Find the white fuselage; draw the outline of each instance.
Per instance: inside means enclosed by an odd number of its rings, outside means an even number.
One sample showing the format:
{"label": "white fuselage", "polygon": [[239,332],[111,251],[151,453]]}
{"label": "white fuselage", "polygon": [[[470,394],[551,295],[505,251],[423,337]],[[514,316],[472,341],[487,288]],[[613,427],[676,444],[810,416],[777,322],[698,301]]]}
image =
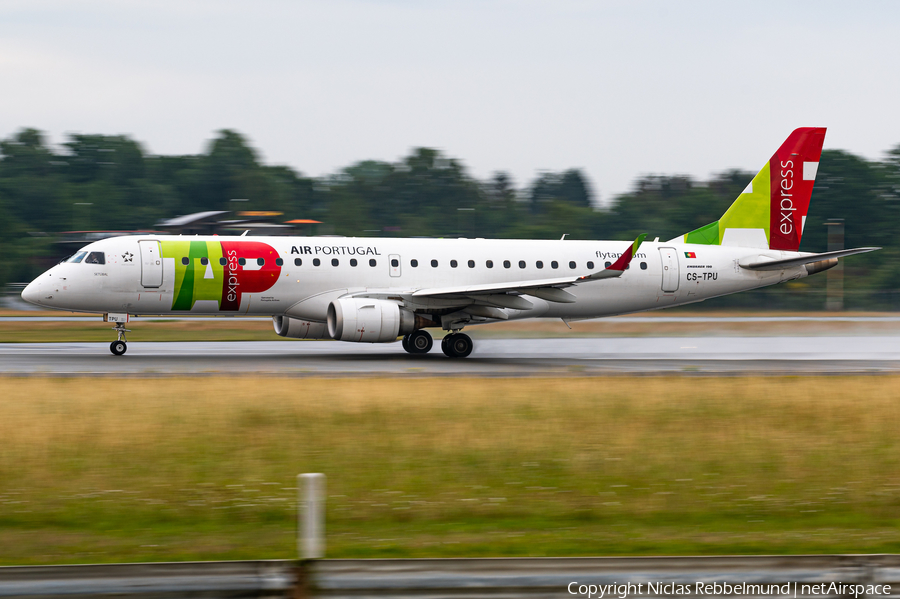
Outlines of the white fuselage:
{"label": "white fuselage", "polygon": [[[627,247],[623,241],[351,238],[310,237],[126,236],[97,241],[80,250],[86,253],[79,262],[62,262],[35,279],[22,294],[26,300],[45,307],[76,311],[144,315],[196,314],[285,316],[324,323],[329,303],[342,296],[363,294],[398,302],[403,309],[423,314],[444,312],[459,307],[459,300],[413,297],[416,290],[499,284],[587,275],[602,269]],[[738,265],[740,259],[762,255],[775,259],[805,254],[744,247],[645,242],[622,277],[578,283],[564,288],[576,301],[564,304],[518,293],[533,306],[528,309],[504,308],[509,319],[547,317],[582,319],[662,308],[703,300],[806,276],[807,271],[802,265],[774,271],[750,271]],[[87,262],[91,252],[103,252],[103,264]]]}

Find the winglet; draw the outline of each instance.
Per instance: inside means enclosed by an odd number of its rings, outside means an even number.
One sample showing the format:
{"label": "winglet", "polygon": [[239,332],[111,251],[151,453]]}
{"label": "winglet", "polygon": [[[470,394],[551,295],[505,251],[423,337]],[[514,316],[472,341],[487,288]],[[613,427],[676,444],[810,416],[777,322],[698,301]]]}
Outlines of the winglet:
{"label": "winglet", "polygon": [[603,270],[579,278],[579,280],[588,280],[608,278],[621,276],[636,254],[640,246],[646,237],[646,234],[641,234],[635,240],[631,246],[625,250],[613,264]]}

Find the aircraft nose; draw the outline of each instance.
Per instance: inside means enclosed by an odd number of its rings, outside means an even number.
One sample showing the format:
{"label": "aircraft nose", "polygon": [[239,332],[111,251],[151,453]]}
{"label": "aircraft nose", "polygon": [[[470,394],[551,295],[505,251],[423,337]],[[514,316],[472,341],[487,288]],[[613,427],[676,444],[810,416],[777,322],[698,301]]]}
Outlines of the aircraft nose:
{"label": "aircraft nose", "polygon": [[40,305],[39,298],[40,300],[40,283],[38,278],[27,285],[21,294],[23,300],[31,304]]}

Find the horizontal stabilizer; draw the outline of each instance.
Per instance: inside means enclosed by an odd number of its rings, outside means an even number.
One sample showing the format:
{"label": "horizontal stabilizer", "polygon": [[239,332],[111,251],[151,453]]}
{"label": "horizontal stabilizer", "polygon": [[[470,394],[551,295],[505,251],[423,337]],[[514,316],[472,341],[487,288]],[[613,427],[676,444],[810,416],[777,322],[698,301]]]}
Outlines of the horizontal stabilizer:
{"label": "horizontal stabilizer", "polygon": [[755,256],[744,258],[739,261],[739,265],[743,268],[751,270],[769,271],[774,270],[781,270],[821,261],[835,259],[847,256],[875,251],[882,248],[877,247],[865,247],[827,252],[815,254],[808,254],[797,257],[782,259],[773,259],[766,256]]}

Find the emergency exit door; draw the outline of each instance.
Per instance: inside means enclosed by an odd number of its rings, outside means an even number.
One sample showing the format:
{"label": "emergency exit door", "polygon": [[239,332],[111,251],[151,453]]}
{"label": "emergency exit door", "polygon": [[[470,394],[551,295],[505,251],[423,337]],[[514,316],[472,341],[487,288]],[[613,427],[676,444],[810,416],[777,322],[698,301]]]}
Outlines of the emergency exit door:
{"label": "emergency exit door", "polygon": [[677,291],[679,286],[679,265],[677,251],[673,248],[660,248],[659,251],[661,256],[662,266],[662,283],[661,287],[663,292],[669,293]]}
{"label": "emergency exit door", "polygon": [[141,240],[139,242],[141,261],[141,282],[143,287],[150,288],[157,288],[162,285],[163,275],[163,267],[160,252],[159,242],[155,240]]}
{"label": "emergency exit door", "polygon": [[390,277],[399,277],[401,274],[400,255],[389,255],[390,273]]}

